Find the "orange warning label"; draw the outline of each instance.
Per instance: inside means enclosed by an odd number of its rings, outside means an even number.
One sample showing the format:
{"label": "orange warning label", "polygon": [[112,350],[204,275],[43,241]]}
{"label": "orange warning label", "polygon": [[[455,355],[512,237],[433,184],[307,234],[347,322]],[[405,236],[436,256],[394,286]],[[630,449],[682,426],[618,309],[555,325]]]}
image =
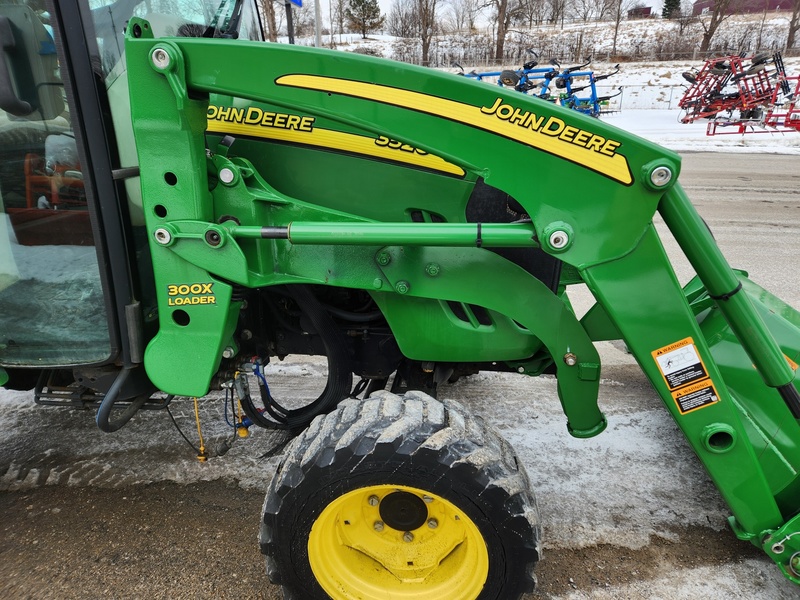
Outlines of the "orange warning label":
{"label": "orange warning label", "polygon": [[691,337],[688,337],[653,351],[652,355],[679,410],[683,414],[699,409],[719,401],[719,397],[712,381]]}
{"label": "orange warning label", "polygon": [[716,389],[710,379],[684,387],[672,393],[673,398],[678,408],[682,414],[713,404],[719,400]]}

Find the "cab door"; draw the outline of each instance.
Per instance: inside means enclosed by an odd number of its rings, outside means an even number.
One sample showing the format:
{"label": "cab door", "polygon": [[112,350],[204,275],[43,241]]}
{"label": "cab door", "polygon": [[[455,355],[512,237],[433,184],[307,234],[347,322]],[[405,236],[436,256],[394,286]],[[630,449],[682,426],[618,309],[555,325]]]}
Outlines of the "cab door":
{"label": "cab door", "polygon": [[78,112],[69,92],[68,69],[56,49],[62,47],[52,15],[40,2],[0,2],[0,211],[0,365],[8,367],[55,367],[105,363],[116,355],[109,320],[108,284],[100,266],[106,253],[97,240],[101,228],[93,201],[92,178],[87,173],[88,158],[83,149]]}

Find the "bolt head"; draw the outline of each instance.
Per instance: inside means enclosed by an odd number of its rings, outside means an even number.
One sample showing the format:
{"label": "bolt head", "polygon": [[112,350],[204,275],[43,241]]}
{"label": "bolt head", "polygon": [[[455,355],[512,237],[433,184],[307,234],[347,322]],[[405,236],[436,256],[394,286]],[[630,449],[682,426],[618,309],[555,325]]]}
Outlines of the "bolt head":
{"label": "bolt head", "polygon": [[368,504],[373,507],[378,505],[379,503],[379,499],[377,495],[370,495],[368,499]]}
{"label": "bolt head", "polygon": [[663,187],[667,185],[671,180],[673,175],[671,169],[665,166],[661,166],[654,168],[650,175],[650,179],[652,184],[657,187]]}
{"label": "bolt head", "polygon": [[425,268],[426,274],[432,277],[438,276],[440,272],[440,266],[435,263],[429,263]]}
{"label": "bolt head", "polygon": [[409,532],[405,532],[403,535],[403,540],[408,543],[412,542],[414,540],[414,536],[413,533]]}
{"label": "bolt head", "polygon": [[222,183],[228,185],[234,181],[235,177],[233,170],[227,167],[223,167],[219,172],[219,178]]}
{"label": "bolt head", "polygon": [[381,521],[375,521],[373,526],[375,531],[380,532],[384,530],[384,523]]}
{"label": "bolt head", "polygon": [[162,48],[155,48],[151,54],[151,59],[154,65],[155,66],[160,69],[166,69],[169,65],[171,61],[169,54]]}
{"label": "bolt head", "polygon": [[555,249],[562,249],[566,247],[569,243],[569,234],[562,230],[556,230],[550,234],[549,241],[550,246]]}
{"label": "bolt head", "polygon": [[229,346],[224,349],[222,354],[224,358],[228,359],[232,358],[235,354],[235,350],[231,347]]}
{"label": "bolt head", "polygon": [[387,252],[382,252],[378,255],[377,260],[378,264],[382,266],[387,266],[391,261],[391,255]]}
{"label": "bolt head", "polygon": [[168,230],[163,228],[159,228],[154,232],[154,236],[156,240],[159,244],[165,245],[170,243],[171,239],[171,235]]}
{"label": "bolt head", "polygon": [[396,284],[395,288],[398,294],[407,294],[410,290],[410,284],[406,281],[400,281]]}
{"label": "bolt head", "polygon": [[572,353],[568,353],[564,355],[564,361],[567,366],[574,366],[576,365],[578,361],[577,356]]}
{"label": "bolt head", "polygon": [[439,524],[437,519],[433,518],[430,518],[427,523],[429,528],[433,529],[437,528]]}

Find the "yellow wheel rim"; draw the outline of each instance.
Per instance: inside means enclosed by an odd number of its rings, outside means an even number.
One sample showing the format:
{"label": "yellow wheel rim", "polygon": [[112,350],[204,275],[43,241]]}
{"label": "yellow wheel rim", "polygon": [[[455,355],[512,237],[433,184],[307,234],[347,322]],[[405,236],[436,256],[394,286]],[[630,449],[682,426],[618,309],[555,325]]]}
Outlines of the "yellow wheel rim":
{"label": "yellow wheel rim", "polygon": [[485,585],[488,572],[488,554],[485,542],[477,527],[465,513],[446,499],[413,487],[382,485],[361,488],[340,496],[326,507],[312,526],[308,543],[309,560],[314,575],[325,592],[334,599],[385,600],[409,599],[420,600],[475,600]]}

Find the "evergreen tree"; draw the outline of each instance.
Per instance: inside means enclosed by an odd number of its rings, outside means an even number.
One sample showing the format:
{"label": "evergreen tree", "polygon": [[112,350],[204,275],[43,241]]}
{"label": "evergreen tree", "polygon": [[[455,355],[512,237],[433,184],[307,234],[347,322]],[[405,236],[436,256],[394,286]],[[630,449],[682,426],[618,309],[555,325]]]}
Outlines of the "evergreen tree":
{"label": "evergreen tree", "polygon": [[662,12],[662,17],[668,19],[672,19],[681,16],[681,0],[664,0]]}
{"label": "evergreen tree", "polygon": [[349,0],[348,7],[346,11],[346,17],[350,28],[361,33],[363,38],[366,38],[367,33],[371,32],[381,27],[384,22],[384,18],[381,14],[378,0]]}

